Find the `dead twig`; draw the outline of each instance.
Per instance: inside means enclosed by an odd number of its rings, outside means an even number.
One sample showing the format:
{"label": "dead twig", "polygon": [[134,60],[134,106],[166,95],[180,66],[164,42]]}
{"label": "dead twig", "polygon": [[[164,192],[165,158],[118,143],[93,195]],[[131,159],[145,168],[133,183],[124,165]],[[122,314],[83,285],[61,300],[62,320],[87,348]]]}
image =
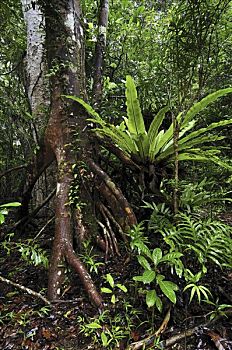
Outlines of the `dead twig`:
{"label": "dead twig", "polygon": [[[211,326],[215,323],[217,323],[220,319],[224,317],[231,316],[232,314],[232,307],[231,309],[224,311],[224,312],[213,319],[203,324],[198,325],[195,327],[185,330],[185,331],[175,335],[166,340],[159,342],[159,348],[161,348],[165,349],[175,344],[188,337],[190,337],[197,333],[203,328]],[[141,341],[134,343],[130,344],[128,348],[125,350],[135,350],[151,345],[158,336],[162,333],[163,333],[166,327],[163,330],[163,324],[167,326],[167,320],[165,323],[165,321],[171,315],[167,313],[163,322],[161,326],[157,332]],[[163,331],[159,332],[160,328]]]}
{"label": "dead twig", "polygon": [[137,350],[143,348],[143,349],[147,346],[151,345],[154,341],[156,339],[164,332],[167,326],[170,319],[170,307],[168,311],[169,312],[167,312],[163,321],[161,325],[157,331],[153,334],[142,340],[137,342],[135,342],[129,345],[126,350]]}
{"label": "dead twig", "polygon": [[25,224],[39,212],[51,199],[55,194],[56,193],[56,189],[54,189],[45,199],[39,206],[32,211],[29,215],[24,217],[15,223],[13,227],[10,228],[9,232],[13,231],[19,227],[20,225],[24,225]]}
{"label": "dead twig", "polygon": [[36,292],[32,290],[31,289],[7,279],[0,275],[0,281],[4,282],[17,288],[27,293],[27,294],[35,296],[35,297],[40,299],[46,304],[51,305],[51,302],[46,298],[39,293]]}

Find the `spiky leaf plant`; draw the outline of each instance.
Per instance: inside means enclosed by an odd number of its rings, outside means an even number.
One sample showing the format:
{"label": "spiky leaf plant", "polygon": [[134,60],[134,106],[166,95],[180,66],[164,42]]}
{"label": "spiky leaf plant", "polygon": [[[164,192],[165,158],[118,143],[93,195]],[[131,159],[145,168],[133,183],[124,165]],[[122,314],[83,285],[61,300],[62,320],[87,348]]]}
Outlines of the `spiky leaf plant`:
{"label": "spiky leaf plant", "polygon": [[[105,121],[85,102],[81,99],[73,96],[65,96],[68,98],[78,102],[82,105],[93,118],[89,120],[100,126],[94,129],[99,136],[110,139],[115,145],[134,160],[142,164],[152,164],[156,165],[160,163],[167,165],[174,162],[175,154],[173,142],[173,135],[174,127],[172,122],[166,131],[161,128],[165,115],[169,107],[162,108],[154,118],[148,130],[146,130],[137,95],[136,87],[132,76],[126,76],[126,94],[127,116],[120,124],[116,126]],[[180,113],[176,119],[179,125],[178,153],[180,161],[194,160],[197,161],[210,161],[228,169],[232,170],[232,167],[222,161],[219,156],[221,151],[214,146],[206,145],[216,141],[222,140],[225,136],[219,136],[209,133],[214,129],[228,125],[232,123],[232,119],[228,119],[213,123],[206,127],[202,128],[196,129],[197,119],[194,119],[197,114],[220,97],[224,96],[232,92],[232,88],[225,88],[217,91],[207,96],[200,101],[196,103],[185,113]]]}

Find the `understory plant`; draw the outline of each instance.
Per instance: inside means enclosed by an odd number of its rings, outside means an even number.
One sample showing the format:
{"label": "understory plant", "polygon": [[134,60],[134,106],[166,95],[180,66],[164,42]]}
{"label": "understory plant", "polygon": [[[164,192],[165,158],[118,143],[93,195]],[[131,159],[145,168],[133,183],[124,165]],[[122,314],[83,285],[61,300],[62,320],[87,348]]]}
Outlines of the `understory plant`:
{"label": "understory plant", "polygon": [[20,253],[21,257],[27,264],[37,266],[43,266],[48,269],[48,262],[49,264],[47,252],[40,247],[39,244],[35,243],[33,239],[29,239],[22,241],[15,242],[11,240],[14,236],[14,234],[12,233],[7,235],[6,239],[1,243],[2,248],[6,251],[7,255],[10,255],[16,252]]}
{"label": "understory plant", "polygon": [[144,269],[143,274],[138,276],[133,277],[134,282],[135,281],[141,282],[145,285],[149,285],[150,289],[149,290],[145,289],[144,291],[146,295],[146,303],[148,307],[152,307],[155,305],[157,309],[161,312],[162,310],[162,302],[161,298],[157,295],[157,288],[159,288],[163,293],[172,303],[176,304],[176,292],[179,288],[176,284],[169,280],[166,280],[164,275],[160,273],[162,266],[160,265],[167,265],[175,268],[180,277],[182,274],[182,269],[183,265],[180,258],[183,254],[179,252],[175,252],[164,254],[160,248],[155,248],[152,252],[148,250],[146,253],[146,257],[142,255],[138,255],[137,259],[139,263]]}
{"label": "understory plant", "polygon": [[[93,118],[88,120],[100,126],[94,129],[98,137],[105,138],[109,140],[128,156],[138,163],[147,167],[149,164],[166,166],[173,163],[175,158],[175,153],[173,135],[175,130],[173,121],[167,129],[162,129],[162,125],[169,107],[165,107],[160,110],[154,118],[147,131],[141,110],[134,81],[131,76],[126,76],[126,95],[127,115],[118,126],[103,120],[100,116],[93,108],[80,98],[73,96],[66,96],[82,105]],[[221,160],[220,156],[220,150],[211,144],[223,139],[225,137],[211,133],[214,129],[228,125],[232,123],[232,119],[227,119],[212,123],[206,127],[197,127],[197,120],[196,115],[220,97],[232,92],[232,88],[225,88],[217,91],[205,97],[200,101],[196,103],[186,112],[179,113],[176,118],[176,123],[178,126],[178,160],[181,161],[193,160],[198,161],[210,161],[227,168],[231,169],[232,167]]]}
{"label": "understory plant", "polygon": [[126,341],[130,338],[134,325],[133,323],[138,316],[138,312],[130,304],[129,306],[125,300],[124,307],[119,310],[112,313],[110,309],[105,310],[97,316],[90,318],[82,316],[77,316],[77,321],[81,332],[87,337],[91,337],[92,341],[97,348],[105,348],[111,350],[119,348],[122,341]]}
{"label": "understory plant", "polygon": [[[9,255],[16,251],[18,251],[21,255],[21,257],[26,263],[36,265],[34,266],[42,265],[46,268],[48,268],[48,260],[47,253],[35,243],[33,239],[29,239],[24,241],[16,242],[12,241],[13,236],[14,238],[14,233],[9,233],[1,243],[1,247],[6,251],[7,255]],[[18,202],[11,202],[13,203],[8,203],[0,205],[0,225],[4,223],[6,215],[8,215],[10,209],[15,207],[19,207],[21,204]]]}
{"label": "understory plant", "polygon": [[[212,297],[211,288],[206,283],[209,266],[216,266],[221,269],[227,268],[232,269],[232,259],[231,255],[232,245],[232,228],[218,220],[213,220],[193,213],[185,212],[180,212],[174,216],[171,211],[164,203],[159,205],[145,202],[144,207],[151,209],[152,211],[148,225],[149,238],[144,235],[145,227],[145,223],[141,223],[131,229],[131,247],[136,255],[139,263],[143,269],[142,274],[133,278],[137,282],[144,283],[143,292],[146,296],[146,302],[148,307],[155,307],[160,311],[162,310],[163,296],[167,297],[172,303],[176,303],[176,295],[177,291],[189,293],[189,303],[196,299],[200,303],[203,299],[208,301]],[[158,240],[160,244],[160,248],[149,248]]]}

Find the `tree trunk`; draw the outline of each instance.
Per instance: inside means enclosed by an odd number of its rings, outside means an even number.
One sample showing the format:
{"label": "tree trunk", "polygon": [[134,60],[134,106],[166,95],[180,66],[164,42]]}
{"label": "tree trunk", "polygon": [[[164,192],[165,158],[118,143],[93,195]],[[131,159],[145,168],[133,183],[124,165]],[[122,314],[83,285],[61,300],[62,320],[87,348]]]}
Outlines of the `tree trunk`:
{"label": "tree trunk", "polygon": [[109,1],[107,0],[101,0],[100,5],[98,23],[98,36],[96,45],[95,50],[95,59],[93,79],[93,93],[94,105],[95,109],[100,103],[102,96],[103,80],[102,82],[103,71],[103,67],[104,55],[106,44],[106,34],[108,22],[109,5]]}
{"label": "tree trunk", "polygon": [[[88,294],[91,301],[97,306],[101,306],[102,299],[85,267],[75,253],[73,246],[73,223],[76,223],[75,227],[80,238],[86,237],[89,233],[106,248],[111,241],[114,252],[119,255],[116,239],[113,228],[117,230],[126,243],[125,230],[136,223],[136,218],[128,202],[120,190],[103,170],[92,159],[94,153],[92,139],[88,136],[86,114],[80,105],[67,99],[62,95],[74,95],[86,100],[84,33],[82,25],[80,1],[76,0],[57,1],[53,0],[38,0],[39,9],[45,30],[43,48],[47,55],[42,57],[47,63],[50,87],[49,92],[50,97],[49,118],[43,139],[44,141],[40,154],[46,149],[45,155],[47,159],[55,158],[57,165],[57,181],[55,215],[55,234],[50,262],[48,289],[48,296],[50,300],[58,300],[62,293],[62,286],[65,275],[65,264],[67,263],[74,269]],[[38,154],[37,173],[32,177],[30,191],[34,184],[36,177],[47,164]],[[102,1],[102,14],[108,15],[108,6],[105,14],[107,1]],[[101,240],[96,231],[99,226],[105,239]],[[99,202],[94,205],[96,191],[98,191],[97,197]],[[74,198],[70,198],[73,188],[75,188]],[[100,208],[98,215],[93,211]],[[102,71],[102,53],[100,65]],[[27,26],[30,27],[29,18]],[[38,30],[37,25],[34,30]],[[48,157],[51,153],[52,157]]]}
{"label": "tree trunk", "polygon": [[84,98],[86,98],[85,77],[84,39],[81,21],[81,10],[79,1],[46,1],[40,0],[40,4],[45,16],[46,40],[47,59],[51,75],[51,108],[50,117],[45,135],[45,140],[53,151],[57,162],[58,172],[55,217],[55,235],[52,252],[49,275],[48,295],[51,300],[60,299],[62,284],[64,277],[64,262],[67,261],[74,269],[78,274],[90,298],[96,306],[100,306],[102,302],[101,296],[98,293],[86,269],[75,253],[73,248],[72,213],[69,202],[69,198],[70,188],[74,179],[72,168],[77,163],[76,154],[78,157],[78,162],[83,161],[89,149],[88,139],[87,135],[83,137],[83,131],[86,125],[86,116],[79,106],[73,103],[70,106],[62,95],[75,95]]}

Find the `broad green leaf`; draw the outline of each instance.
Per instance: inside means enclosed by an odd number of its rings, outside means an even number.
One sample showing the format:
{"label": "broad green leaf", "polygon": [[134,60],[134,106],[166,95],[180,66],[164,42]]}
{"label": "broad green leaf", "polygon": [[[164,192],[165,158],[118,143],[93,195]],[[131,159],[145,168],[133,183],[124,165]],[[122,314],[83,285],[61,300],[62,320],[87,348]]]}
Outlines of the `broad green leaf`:
{"label": "broad green leaf", "polygon": [[147,290],[146,297],[146,303],[149,308],[154,306],[156,303],[157,295],[155,290],[149,290],[148,292]]}
{"label": "broad green leaf", "polygon": [[143,116],[142,115],[139,102],[137,97],[137,93],[134,81],[132,77],[128,75],[126,78],[126,93],[127,115],[128,117],[127,126],[130,134],[140,135],[141,134],[146,134],[146,133]]}
{"label": "broad green leaf", "polygon": [[139,256],[137,257],[138,261],[142,267],[146,270],[151,270],[151,267],[149,263],[146,258],[142,256]]}
{"label": "broad green leaf", "polygon": [[114,280],[112,276],[110,275],[112,274],[107,274],[106,277],[107,282],[110,284],[111,288],[115,287],[114,286]]}
{"label": "broad green leaf", "polygon": [[156,306],[159,312],[161,313],[162,311],[163,304],[162,303],[162,299],[161,301],[160,297],[157,296],[156,301]]}
{"label": "broad green leaf", "polygon": [[142,282],[145,284],[149,284],[155,279],[156,275],[155,271],[150,270],[146,270],[146,272],[145,270],[142,276]]}
{"label": "broad green leaf", "polygon": [[153,144],[155,139],[156,139],[157,135],[158,135],[159,129],[165,116],[165,114],[169,109],[169,107],[165,106],[167,107],[162,108],[157,114],[154,118],[150,126],[148,131],[148,135],[149,143],[152,144]]}
{"label": "broad green leaf", "polygon": [[[171,123],[171,124],[167,131],[165,131],[159,141],[156,146],[156,150],[154,156],[161,150],[171,139],[171,142],[173,142],[173,123]],[[181,120],[182,114],[181,112],[177,117],[177,122],[179,122]]]}
{"label": "broad green leaf", "polygon": [[101,290],[102,293],[106,293],[111,294],[112,292],[112,290],[108,288],[104,287],[102,287]]}
{"label": "broad green leaf", "polygon": [[217,128],[231,124],[232,124],[232,119],[227,119],[229,120],[224,120],[217,122],[211,123],[209,126],[202,128],[199,129],[190,133],[190,134],[185,137],[181,138],[178,142],[179,145],[183,144],[190,140],[191,139],[195,138],[199,138],[199,135],[206,133],[207,133],[212,130],[216,128]]}
{"label": "broad green leaf", "polygon": [[188,111],[185,115],[184,118],[183,123],[182,125],[184,126],[190,121],[194,118],[194,116],[200,112],[210,104],[217,100],[218,98],[226,95],[227,94],[232,92],[232,88],[225,88],[227,89],[222,89],[215,92],[207,96],[200,101],[194,104]]}
{"label": "broad green leaf", "polygon": [[[192,141],[191,139],[182,144],[178,144],[178,152],[181,153],[181,151],[185,151],[189,149],[193,148],[193,146],[199,146],[199,145],[211,142],[213,142],[221,140],[225,138],[225,136],[209,135],[205,136],[203,136],[195,138]],[[157,157],[157,161],[160,161],[169,157],[169,156],[174,154],[174,150],[173,143],[169,148],[164,151]]]}
{"label": "broad green leaf", "polygon": [[159,248],[157,248],[153,250],[152,254],[152,258],[155,266],[157,266],[160,261],[162,258],[162,250]]}
{"label": "broad green leaf", "polygon": [[143,282],[143,276],[139,275],[140,276],[135,276],[134,275],[133,280],[139,282]]}
{"label": "broad green leaf", "polygon": [[102,119],[98,113],[87,103],[82,99],[78,97],[74,96],[66,95],[62,95],[62,97],[64,97],[68,99],[70,99],[77,102],[84,107],[89,114],[98,120],[102,120]]}
{"label": "broad green leaf", "polygon": [[0,212],[0,224],[3,224],[5,220],[5,216]]}
{"label": "broad green leaf", "polygon": [[178,259],[183,256],[183,254],[179,252],[171,252],[173,253],[169,253],[165,255],[164,255],[160,261],[163,261],[161,262],[166,261],[175,262],[176,259]]}
{"label": "broad green leaf", "polygon": [[103,327],[101,325],[96,322],[91,322],[93,323],[86,324],[86,327],[92,329],[100,329]]}
{"label": "broad green leaf", "polygon": [[127,291],[127,289],[124,285],[120,284],[116,284],[116,286],[124,292],[126,293]]}
{"label": "broad green leaf", "polygon": [[116,302],[116,298],[114,293],[111,298],[111,301],[114,305]]}
{"label": "broad green leaf", "polygon": [[103,331],[101,334],[102,345],[105,347],[108,345],[108,339],[105,333]]}
{"label": "broad green leaf", "polygon": [[175,291],[178,290],[178,286],[174,283],[169,281],[161,280],[157,283],[159,283],[160,288],[164,294],[172,303],[176,303],[176,295]]}

